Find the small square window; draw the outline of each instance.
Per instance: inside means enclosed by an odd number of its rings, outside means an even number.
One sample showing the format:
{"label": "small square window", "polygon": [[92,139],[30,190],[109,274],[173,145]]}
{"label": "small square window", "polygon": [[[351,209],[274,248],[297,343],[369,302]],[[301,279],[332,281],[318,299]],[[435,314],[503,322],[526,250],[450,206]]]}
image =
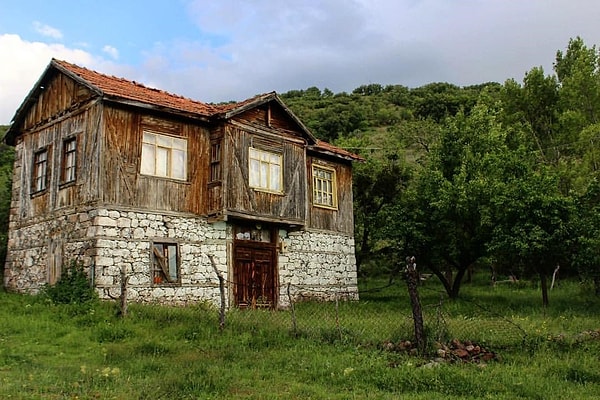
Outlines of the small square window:
{"label": "small square window", "polygon": [[328,208],[337,208],[337,191],[335,169],[329,168],[314,165],[312,170],[313,172],[313,205]]}
{"label": "small square window", "polygon": [[48,149],[44,149],[39,151],[34,154],[32,177],[32,192],[35,193],[40,192],[46,190],[47,186],[48,174]]}
{"label": "small square window", "polygon": [[152,254],[152,281],[154,285],[169,284],[176,284],[180,281],[179,277],[180,264],[178,251],[178,247],[176,243],[153,243],[151,248]]}

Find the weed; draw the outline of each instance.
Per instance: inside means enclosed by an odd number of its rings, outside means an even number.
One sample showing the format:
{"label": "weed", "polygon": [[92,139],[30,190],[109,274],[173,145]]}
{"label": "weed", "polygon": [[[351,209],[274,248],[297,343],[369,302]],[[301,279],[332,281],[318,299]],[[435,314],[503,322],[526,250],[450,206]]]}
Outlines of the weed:
{"label": "weed", "polygon": [[80,309],[74,307],[73,310],[79,312],[87,312],[89,303],[96,301],[98,297],[92,286],[82,263],[73,259],[69,264],[63,266],[63,271],[58,281],[53,285],[46,285],[41,292],[55,304],[62,304],[81,305],[84,306]]}

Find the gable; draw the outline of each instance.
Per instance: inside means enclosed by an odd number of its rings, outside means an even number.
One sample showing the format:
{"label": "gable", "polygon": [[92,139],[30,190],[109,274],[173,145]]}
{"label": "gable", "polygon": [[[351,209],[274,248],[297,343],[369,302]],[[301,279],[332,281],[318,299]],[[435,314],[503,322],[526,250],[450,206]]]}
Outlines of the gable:
{"label": "gable", "polygon": [[44,124],[56,119],[68,112],[91,100],[96,94],[87,87],[67,76],[55,70],[48,70],[36,84],[15,114],[14,121],[6,135],[6,139],[7,144],[14,145],[15,139],[19,131],[25,131]]}
{"label": "gable", "polygon": [[265,130],[274,131],[283,136],[294,137],[298,139],[308,139],[303,127],[298,124],[277,102],[267,102],[241,112],[231,117],[229,121],[239,122],[245,125],[249,125],[259,129]]}

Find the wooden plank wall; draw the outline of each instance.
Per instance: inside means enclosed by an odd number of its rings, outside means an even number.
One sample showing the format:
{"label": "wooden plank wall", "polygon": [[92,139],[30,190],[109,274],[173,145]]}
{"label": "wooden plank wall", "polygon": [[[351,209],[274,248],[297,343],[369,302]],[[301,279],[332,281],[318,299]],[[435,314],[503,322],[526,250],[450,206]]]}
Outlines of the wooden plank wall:
{"label": "wooden plank wall", "polygon": [[93,93],[70,78],[62,74],[54,74],[46,82],[40,83],[43,88],[40,92],[36,102],[29,110],[24,120],[22,128],[25,131],[41,124],[57,118],[69,110],[73,110],[79,105],[87,101],[93,97]]}
{"label": "wooden plank wall", "polygon": [[[107,106],[104,112],[105,122],[105,143],[106,149],[103,153],[104,174],[102,182],[103,192],[103,202],[152,210],[189,212],[200,214],[207,214],[207,190],[210,146],[209,133],[207,129],[191,122],[177,120],[145,113],[141,114],[128,109]],[[184,181],[143,175],[139,174],[142,136],[144,129],[160,133],[188,138],[188,180]]]}
{"label": "wooden plank wall", "polygon": [[[312,163],[318,160],[317,164],[327,166],[336,170],[338,205],[338,209],[336,210],[313,206],[309,207],[309,221],[308,226],[311,228],[335,231],[351,235],[354,231],[353,207],[352,188],[352,178],[351,165],[328,161],[310,156],[308,166],[309,170],[312,171]],[[312,204],[313,185],[311,171],[308,190],[308,195]]]}
{"label": "wooden plank wall", "polygon": [[[92,93],[71,79],[61,74],[52,76],[43,83],[44,88],[24,119],[20,141],[23,145],[19,160],[20,176],[19,215],[24,218],[46,214],[58,209],[96,201],[98,197],[98,178],[99,174],[97,133],[101,125],[100,104],[92,101]],[[75,183],[61,186],[60,173],[63,141],[68,138],[77,138],[77,179]],[[48,185],[46,190],[38,194],[31,194],[34,153],[46,148],[48,152]]]}
{"label": "wooden plank wall", "polygon": [[[230,126],[226,128],[225,145],[227,149],[225,163],[229,169],[227,176],[225,205],[228,210],[268,220],[295,223],[304,222],[305,216],[305,201],[306,171],[304,167],[304,148],[299,144],[286,140],[282,137],[268,136],[261,135],[256,132],[251,132],[235,126]],[[284,194],[276,194],[252,189],[249,185],[249,175],[248,149],[252,146],[263,150],[283,154],[283,180]]]}

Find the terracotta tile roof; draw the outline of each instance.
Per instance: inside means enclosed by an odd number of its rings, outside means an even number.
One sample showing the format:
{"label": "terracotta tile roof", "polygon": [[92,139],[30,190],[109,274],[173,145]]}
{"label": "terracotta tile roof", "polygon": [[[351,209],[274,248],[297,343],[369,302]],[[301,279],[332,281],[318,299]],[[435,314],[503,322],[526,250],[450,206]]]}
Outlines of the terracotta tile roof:
{"label": "terracotta tile roof", "polygon": [[327,142],[318,139],[316,144],[311,147],[318,151],[330,152],[342,157],[351,159],[357,161],[365,161],[365,159],[359,155],[353,153],[333,145]]}
{"label": "terracotta tile roof", "polygon": [[76,75],[98,89],[106,95],[120,99],[140,102],[155,106],[163,107],[204,116],[209,116],[219,111],[219,107],[173,94],[157,89],[147,87],[139,83],[116,77],[103,74],[60,60],[53,59],[52,61],[63,69]]}

